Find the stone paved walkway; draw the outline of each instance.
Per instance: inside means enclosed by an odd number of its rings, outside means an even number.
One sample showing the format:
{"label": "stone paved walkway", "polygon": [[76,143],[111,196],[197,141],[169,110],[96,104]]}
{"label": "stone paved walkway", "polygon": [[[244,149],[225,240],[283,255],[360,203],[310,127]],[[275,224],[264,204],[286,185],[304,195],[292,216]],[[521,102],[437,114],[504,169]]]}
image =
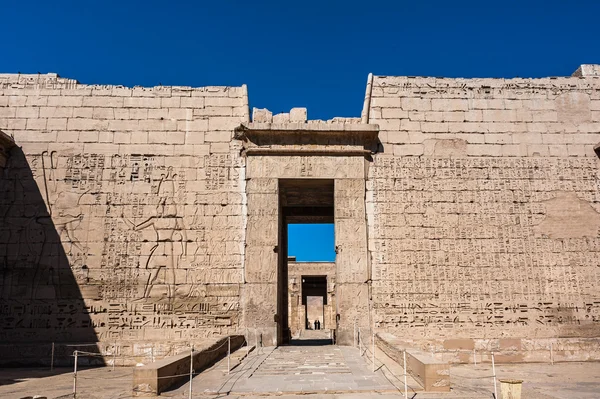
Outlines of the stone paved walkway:
{"label": "stone paved walkway", "polygon": [[[240,394],[263,393],[279,394],[286,393],[337,392],[337,393],[367,391],[374,392],[397,392],[396,388],[390,383],[380,371],[373,373],[356,348],[328,345],[324,346],[284,346],[276,348],[260,348],[257,353],[251,353],[247,359],[229,374],[219,364],[193,380],[193,391],[205,394],[222,394],[229,393]],[[185,386],[178,389],[183,391],[188,388]],[[178,394],[177,390],[172,394]]]}
{"label": "stone paved walkway", "polygon": [[[300,396],[280,390],[306,388],[305,399],[403,399],[402,386],[398,381],[393,381],[400,389],[391,392],[381,391],[387,385],[379,386],[374,390],[369,389],[370,384],[376,383],[381,376],[373,377],[369,364],[357,356],[357,349],[339,347],[341,358],[351,373],[332,373],[316,374],[303,374],[301,366],[307,364],[311,367],[325,362],[325,354],[330,352],[333,360],[337,358],[336,347],[315,347],[290,354],[297,362],[290,362],[281,367],[294,374],[284,374],[248,376],[262,368],[269,371],[269,354],[276,356],[286,350],[296,351],[300,348],[289,346],[275,351],[271,348],[262,348],[257,355],[253,353],[227,376],[226,359],[193,379],[193,399],[251,399],[277,396],[278,399],[296,399]],[[600,363],[586,363],[526,364],[496,365],[498,379],[507,378],[523,379],[523,399],[596,399],[600,397]],[[73,374],[71,369],[55,369],[53,373],[46,369],[28,369],[6,368],[0,370],[0,399],[18,399],[35,395],[43,395],[50,399],[72,399]],[[132,368],[118,368],[114,371],[106,367],[92,369],[82,368],[78,374],[78,399],[132,399]],[[418,392],[416,399],[467,399],[490,398],[493,391],[493,381],[490,377],[492,371],[490,364],[466,365],[453,365],[450,372],[452,393],[432,393]],[[162,397],[174,399],[188,399],[189,385],[185,384],[179,388],[163,393]],[[306,360],[306,356],[321,355],[321,363]],[[361,385],[361,389],[351,392],[343,390]],[[316,391],[323,387],[331,388],[327,391]],[[333,387],[338,387],[339,391],[333,391]],[[409,399],[415,393],[409,392]]]}

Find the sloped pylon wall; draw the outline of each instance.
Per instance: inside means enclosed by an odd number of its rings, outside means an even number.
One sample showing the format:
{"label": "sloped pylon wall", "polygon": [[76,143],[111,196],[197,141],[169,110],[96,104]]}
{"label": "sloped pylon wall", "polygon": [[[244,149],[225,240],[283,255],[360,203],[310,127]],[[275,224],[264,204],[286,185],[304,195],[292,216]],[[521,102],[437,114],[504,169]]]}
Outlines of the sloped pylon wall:
{"label": "sloped pylon wall", "polygon": [[182,87],[128,88],[112,86],[88,86],[52,75],[32,76],[0,75],[0,130],[14,137],[17,146],[11,150],[2,177],[0,224],[1,310],[2,361],[19,360],[19,343],[28,346],[32,358],[49,360],[51,341],[62,345],[98,342],[98,351],[118,352],[119,363],[130,364],[151,356],[165,356],[188,348],[191,342],[238,332],[240,328],[239,290],[243,283],[244,219],[244,174],[236,142],[232,142],[233,128],[248,118],[246,87]]}
{"label": "sloped pylon wall", "polygon": [[600,198],[599,161],[593,149],[600,141],[600,77],[537,79],[443,79],[375,76],[369,110],[369,122],[379,125],[383,152],[377,155],[370,171],[367,196],[369,215],[369,247],[373,263],[373,300],[376,329],[389,332],[429,351],[457,351],[451,360],[465,360],[469,350],[509,352],[504,361],[537,360],[548,361],[551,344],[560,358],[597,359],[600,330],[600,298],[598,288],[600,276]]}

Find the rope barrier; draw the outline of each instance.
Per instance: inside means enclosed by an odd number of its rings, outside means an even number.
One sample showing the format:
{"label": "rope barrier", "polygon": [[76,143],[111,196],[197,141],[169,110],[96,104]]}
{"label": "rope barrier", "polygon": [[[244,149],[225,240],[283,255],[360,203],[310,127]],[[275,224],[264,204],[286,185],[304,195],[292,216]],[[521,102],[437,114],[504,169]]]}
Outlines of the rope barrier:
{"label": "rope barrier", "polygon": [[[124,378],[120,377],[103,377],[99,376],[89,377],[78,375],[77,378],[86,379],[109,380],[117,381],[120,380],[125,381],[123,380],[131,381],[131,377]],[[191,373],[173,375],[157,377],[157,379],[164,379],[169,378],[189,376],[191,375],[196,376],[201,374],[201,372],[196,372],[192,371]],[[79,351],[77,350],[70,356],[77,357],[81,355],[88,356],[104,356],[101,354],[91,352]],[[201,353],[210,353],[215,351],[223,347],[225,343],[229,343],[226,341],[218,347],[212,350],[208,351],[203,350],[199,351],[195,351],[196,354]],[[244,339],[239,347],[242,347],[249,342]],[[135,356],[129,356],[132,357],[137,357]],[[229,351],[229,356],[231,353]]]}

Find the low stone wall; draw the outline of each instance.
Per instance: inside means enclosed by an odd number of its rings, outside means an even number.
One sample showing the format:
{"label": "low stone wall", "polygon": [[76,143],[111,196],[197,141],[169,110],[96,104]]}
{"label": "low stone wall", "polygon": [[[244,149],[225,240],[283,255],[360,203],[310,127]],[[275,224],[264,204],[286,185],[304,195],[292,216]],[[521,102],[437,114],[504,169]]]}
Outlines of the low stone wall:
{"label": "low stone wall", "polygon": [[[414,378],[423,388],[426,392],[450,392],[450,387],[449,364],[438,360],[426,352],[416,349],[403,346],[403,342],[391,334],[385,333],[376,334],[376,341],[377,347],[383,351],[389,357],[405,368],[406,372]],[[403,351],[406,351],[406,364],[404,364]]]}
{"label": "low stone wall", "polygon": [[411,346],[418,347],[425,351],[433,352],[435,358],[441,361],[453,363],[491,362],[491,354],[494,353],[496,363],[511,363],[538,362],[542,363],[565,362],[600,361],[600,338],[552,338],[540,339],[518,338],[480,339],[453,339],[426,341],[415,341]]}
{"label": "low stone wall", "polygon": [[[190,358],[193,358],[193,371],[197,372],[209,366],[226,355],[228,348],[227,342],[228,336],[217,340],[213,343],[193,352],[192,357],[189,352],[169,357],[159,361],[150,364],[135,368],[133,375],[133,391],[134,395],[143,396],[151,396],[158,395],[173,385],[184,381],[189,380],[190,362]],[[231,336],[231,351],[235,350],[242,346],[245,341],[244,336]]]}

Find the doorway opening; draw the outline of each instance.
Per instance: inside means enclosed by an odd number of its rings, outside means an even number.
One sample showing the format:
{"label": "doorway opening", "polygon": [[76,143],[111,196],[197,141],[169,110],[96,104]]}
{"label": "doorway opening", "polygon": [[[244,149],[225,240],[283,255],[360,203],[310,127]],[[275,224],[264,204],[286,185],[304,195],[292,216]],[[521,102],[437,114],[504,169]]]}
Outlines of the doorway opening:
{"label": "doorway opening", "polygon": [[327,276],[302,276],[302,295],[302,305],[304,306],[305,322],[304,330],[312,330],[316,331],[323,330],[330,327],[329,322],[325,323],[324,310],[327,303]]}
{"label": "doorway opening", "polygon": [[[311,323],[318,320],[319,331],[326,332],[332,336],[335,332],[335,318],[330,316],[336,314],[334,285],[335,277],[335,253],[333,236],[334,210],[334,179],[279,179],[279,234],[277,304],[278,343],[289,344],[292,339],[298,339],[307,331],[315,331],[313,323],[312,329],[308,328],[308,317],[317,317]],[[289,239],[290,233],[294,233],[294,225],[329,225],[331,234],[329,238],[332,247],[324,262],[296,262],[295,254],[289,252],[290,244]],[[317,247],[324,239],[317,234],[311,234],[309,229],[299,236],[291,235],[297,240],[301,240],[304,247]],[[291,248],[297,248],[295,244]]]}

